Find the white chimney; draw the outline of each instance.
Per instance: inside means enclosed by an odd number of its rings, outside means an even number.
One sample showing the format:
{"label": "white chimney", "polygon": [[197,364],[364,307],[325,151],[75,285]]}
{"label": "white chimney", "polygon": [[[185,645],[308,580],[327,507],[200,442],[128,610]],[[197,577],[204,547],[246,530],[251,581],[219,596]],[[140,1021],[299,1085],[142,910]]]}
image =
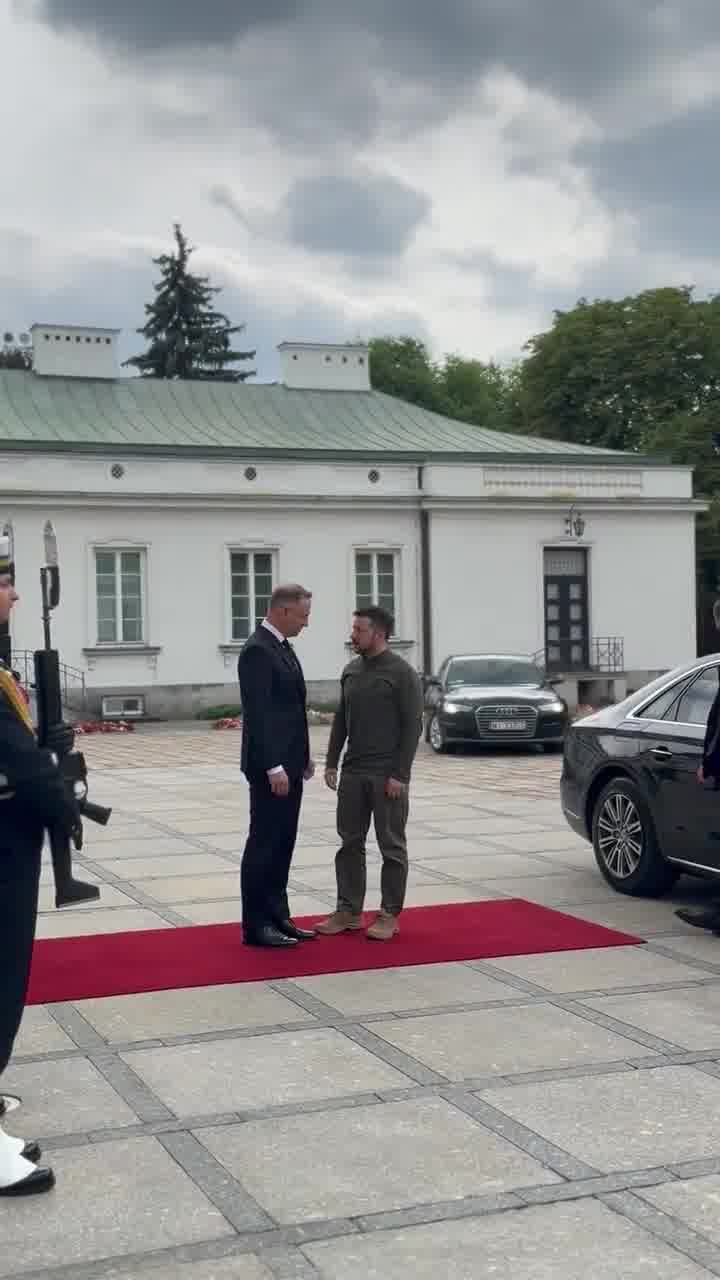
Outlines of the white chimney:
{"label": "white chimney", "polygon": [[369,350],[366,345],[349,344],[294,343],[284,342],[278,346],[281,362],[281,380],[286,387],[292,389],[346,391],[370,391],[369,362]]}
{"label": "white chimney", "polygon": [[34,324],[31,328],[33,351],[33,369],[37,376],[71,377],[93,379],[116,379],[118,375],[117,340],[120,330],[92,327],[50,324]]}

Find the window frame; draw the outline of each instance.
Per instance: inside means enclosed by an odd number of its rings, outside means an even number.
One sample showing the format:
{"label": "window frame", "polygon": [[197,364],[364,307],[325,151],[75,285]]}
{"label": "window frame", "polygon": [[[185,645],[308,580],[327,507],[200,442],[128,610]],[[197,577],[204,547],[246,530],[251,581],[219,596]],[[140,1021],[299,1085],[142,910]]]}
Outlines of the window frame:
{"label": "window frame", "polygon": [[399,634],[400,598],[401,548],[383,543],[379,544],[363,545],[356,544],[352,550],[352,605],[353,611],[365,606],[359,605],[357,558],[362,555],[371,557],[372,598],[371,605],[378,606],[378,558],[384,555],[392,558],[393,574],[393,607],[391,611],[395,620],[394,638]]}
{"label": "window frame", "polygon": [[[106,543],[94,543],[91,548],[93,608],[95,647],[99,649],[145,649],[148,645],[149,620],[148,599],[148,544],[138,544],[119,541]],[[121,558],[123,554],[133,554],[138,556],[140,585],[139,597],[140,609],[140,639],[125,640],[121,635],[123,625],[122,608],[123,607]],[[115,639],[100,639],[100,617],[98,583],[98,556],[111,555],[115,558]]]}
{"label": "window frame", "polygon": [[[227,545],[226,569],[227,599],[225,626],[229,646],[243,646],[264,616],[265,612],[258,618],[257,612],[257,599],[255,589],[255,573],[254,562],[256,554],[270,556],[271,592],[277,584],[277,547],[263,543],[240,543]],[[238,638],[234,634],[233,593],[233,556],[245,555],[249,558],[248,575],[249,596],[249,606],[248,635]]]}
{"label": "window frame", "polygon": [[716,692],[708,707],[708,714],[720,690],[720,664],[714,662],[696,673],[693,679],[685,686],[674,704],[675,708],[675,716],[672,722],[684,728],[702,729],[707,727],[707,715],[704,722],[681,720],[678,715],[682,701],[697,683],[704,679],[713,670],[716,676]]}
{"label": "window frame", "polygon": [[627,720],[647,725],[653,724],[662,725],[674,724],[683,727],[694,729],[701,727],[695,724],[678,720],[674,717],[668,719],[667,714],[662,718],[646,715],[646,711],[665,694],[674,689],[675,696],[668,709],[675,708],[676,714],[681,699],[689,689],[695,681],[705,676],[709,670],[720,669],[720,665],[716,659],[698,668],[686,672],[663,687],[655,690],[652,696],[628,713]]}

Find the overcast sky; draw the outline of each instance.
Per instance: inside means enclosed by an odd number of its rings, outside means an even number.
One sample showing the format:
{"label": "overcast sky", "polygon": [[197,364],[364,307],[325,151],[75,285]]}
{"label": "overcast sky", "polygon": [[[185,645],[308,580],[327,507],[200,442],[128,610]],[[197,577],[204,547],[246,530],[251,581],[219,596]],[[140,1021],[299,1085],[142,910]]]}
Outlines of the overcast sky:
{"label": "overcast sky", "polygon": [[21,329],[38,320],[122,326],[128,353],[155,275],[149,259],[168,248],[175,219],[198,247],[194,265],[224,287],[221,305],[235,322],[245,322],[262,379],[276,376],[275,344],[283,339],[338,340],[387,332],[411,332],[428,339],[434,351],[507,359],[518,353],[527,337],[549,325],[554,307],[572,306],[579,296],[613,296],[664,283],[695,283],[700,295],[720,290],[717,139],[720,122],[720,0],[339,0],[0,0],[0,78],[4,108],[0,178],[0,328]]}

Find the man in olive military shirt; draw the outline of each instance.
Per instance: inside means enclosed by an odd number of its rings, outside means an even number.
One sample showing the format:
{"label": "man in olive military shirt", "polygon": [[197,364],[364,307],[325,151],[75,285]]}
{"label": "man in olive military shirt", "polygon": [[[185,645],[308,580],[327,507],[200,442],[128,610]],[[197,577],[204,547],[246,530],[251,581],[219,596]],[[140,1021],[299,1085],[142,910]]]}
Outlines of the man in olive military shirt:
{"label": "man in olive military shirt", "polygon": [[[340,701],[333,723],[327,752],[325,778],[328,787],[338,791],[337,826],[342,843],[335,859],[338,895],[336,911],[318,927],[319,934],[335,934],[359,929],[366,890],[366,838],[372,819],[382,859],[380,913],[367,932],[372,940],[389,941],[398,931],[398,918],[404,904],[408,872],[406,830],[411,769],[422,730],[423,700],[421,682],[416,672],[388,646],[393,627],[393,617],[381,607],[371,606],[353,614],[352,643],[357,656],[342,672]],[[341,776],[338,789],[338,763],[346,745]]]}

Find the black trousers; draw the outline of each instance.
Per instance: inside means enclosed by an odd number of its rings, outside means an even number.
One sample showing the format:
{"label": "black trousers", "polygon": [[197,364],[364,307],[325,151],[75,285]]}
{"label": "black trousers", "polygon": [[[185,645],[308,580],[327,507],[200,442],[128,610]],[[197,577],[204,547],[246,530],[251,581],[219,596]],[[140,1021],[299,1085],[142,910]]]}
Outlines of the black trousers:
{"label": "black trousers", "polygon": [[242,921],[244,935],[250,935],[260,928],[289,919],[287,886],[292,856],[296,841],[303,791],[303,778],[291,779],[289,794],[285,797],[276,797],[272,793],[267,776],[249,779],[250,791],[250,826],[241,866]]}
{"label": "black trousers", "polygon": [[24,835],[11,845],[3,832],[0,842],[0,1076],[8,1065],[25,1007],[36,924],[43,835]]}

